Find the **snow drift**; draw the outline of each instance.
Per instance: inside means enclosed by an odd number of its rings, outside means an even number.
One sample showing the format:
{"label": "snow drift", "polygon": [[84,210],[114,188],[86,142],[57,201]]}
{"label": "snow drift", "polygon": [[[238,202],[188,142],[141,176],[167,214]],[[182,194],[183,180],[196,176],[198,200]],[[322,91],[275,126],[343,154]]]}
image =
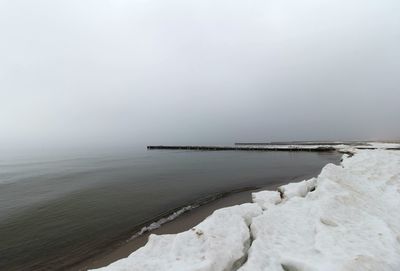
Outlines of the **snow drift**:
{"label": "snow drift", "polygon": [[183,233],[157,236],[151,235],[147,244],[126,258],[98,270],[172,270],[176,271],[237,270],[243,271],[274,270],[278,271],[347,270],[400,270],[400,152],[385,150],[358,150],[353,157],[345,156],[341,165],[327,164],[317,178],[280,187],[277,191],[264,191],[253,194],[253,203],[244,204],[218,210],[196,227]]}

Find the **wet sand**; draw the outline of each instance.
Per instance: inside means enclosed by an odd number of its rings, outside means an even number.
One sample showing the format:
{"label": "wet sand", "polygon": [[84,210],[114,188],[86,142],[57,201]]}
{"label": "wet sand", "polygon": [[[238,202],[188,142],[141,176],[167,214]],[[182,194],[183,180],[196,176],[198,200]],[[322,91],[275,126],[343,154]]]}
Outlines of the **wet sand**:
{"label": "wet sand", "polygon": [[303,181],[301,180],[312,178],[314,174],[308,175],[276,183],[257,189],[233,193],[185,213],[173,220],[150,232],[147,232],[136,238],[120,244],[111,250],[82,262],[78,265],[71,268],[70,270],[85,270],[98,268],[106,266],[120,259],[128,257],[133,252],[145,245],[150,234],[174,234],[188,230],[201,222],[216,210],[222,208],[245,203],[251,202],[251,193],[262,190],[275,190],[280,186],[290,182]]}

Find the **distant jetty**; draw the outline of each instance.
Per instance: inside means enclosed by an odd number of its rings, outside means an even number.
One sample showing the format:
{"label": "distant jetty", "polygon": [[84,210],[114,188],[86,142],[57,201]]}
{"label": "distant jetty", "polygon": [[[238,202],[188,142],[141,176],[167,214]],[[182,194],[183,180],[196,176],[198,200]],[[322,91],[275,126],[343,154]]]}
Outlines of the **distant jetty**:
{"label": "distant jetty", "polygon": [[329,146],[319,146],[315,147],[305,146],[278,146],[280,147],[265,146],[261,147],[257,146],[172,146],[156,145],[151,146],[147,146],[147,149],[152,150],[187,150],[210,151],[296,151],[319,152],[331,152],[336,151],[336,148]]}
{"label": "distant jetty", "polygon": [[152,150],[185,150],[208,151],[296,151],[319,152],[329,152],[338,151],[342,153],[349,153],[348,149],[351,148],[363,150],[372,150],[380,148],[390,150],[400,150],[400,142],[389,142],[381,143],[362,141],[344,141],[340,142],[310,141],[292,141],[290,142],[269,142],[263,143],[259,142],[255,143],[236,142],[234,146],[207,146],[185,145],[153,145],[147,146],[147,149]]}

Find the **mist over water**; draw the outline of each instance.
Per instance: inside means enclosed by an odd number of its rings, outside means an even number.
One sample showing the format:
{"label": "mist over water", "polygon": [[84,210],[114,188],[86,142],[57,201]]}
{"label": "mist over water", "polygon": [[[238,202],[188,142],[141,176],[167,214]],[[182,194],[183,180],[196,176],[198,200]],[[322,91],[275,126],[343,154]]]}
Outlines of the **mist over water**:
{"label": "mist over water", "polygon": [[238,141],[330,140],[399,139],[398,115],[400,54],[400,2],[395,0],[349,0],[327,1],[304,0],[298,1],[257,0],[250,2],[221,0],[123,1],[77,1],[21,1],[0,1],[0,148],[85,148],[90,147],[159,144],[228,144]]}

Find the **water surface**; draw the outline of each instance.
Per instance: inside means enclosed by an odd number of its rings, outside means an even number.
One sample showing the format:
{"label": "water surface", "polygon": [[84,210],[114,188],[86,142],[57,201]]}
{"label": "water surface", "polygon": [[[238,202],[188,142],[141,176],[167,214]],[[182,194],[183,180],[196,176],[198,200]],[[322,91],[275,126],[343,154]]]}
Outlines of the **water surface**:
{"label": "water surface", "polygon": [[338,163],[340,156],[335,153],[218,151],[214,152],[194,151],[136,151],[113,154],[76,155],[27,158],[13,158],[1,157],[0,162],[0,270],[62,270],[75,263],[97,253],[118,240],[128,238],[141,226],[159,215],[213,195],[247,187],[258,187],[311,174],[317,174],[324,165],[331,162]]}

